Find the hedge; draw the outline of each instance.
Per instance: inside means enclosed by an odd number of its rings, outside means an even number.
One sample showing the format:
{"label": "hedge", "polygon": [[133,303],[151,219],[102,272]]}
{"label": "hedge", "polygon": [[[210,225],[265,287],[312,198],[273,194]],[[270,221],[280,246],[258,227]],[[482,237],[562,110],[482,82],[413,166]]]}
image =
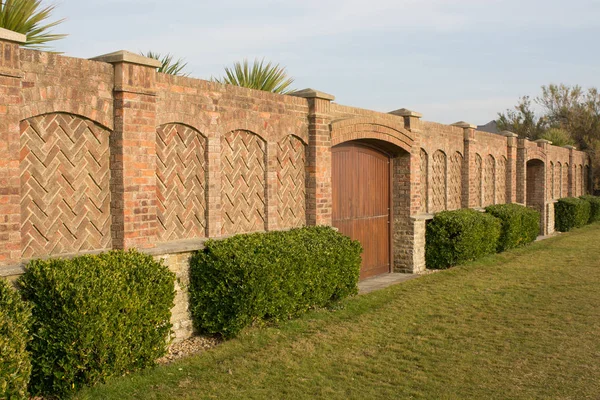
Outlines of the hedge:
{"label": "hedge", "polygon": [[117,376],[151,365],[166,352],[166,341],[171,329],[170,314],[174,298],[174,275],[161,263],[155,261],[152,257],[133,251],[116,251],[67,259],[33,260],[27,266],[27,272],[18,280],[23,296],[33,304],[32,332],[33,338],[29,345],[29,350],[32,354],[32,372],[29,390],[34,395],[49,395],[61,398],[85,385],[91,385],[104,381],[107,377]]}
{"label": "hedge", "polygon": [[588,223],[592,223],[595,222],[600,221],[600,197],[589,195],[579,197],[583,200],[589,202],[591,207],[590,212],[590,217]]}
{"label": "hedge", "polygon": [[470,209],[461,210],[440,212],[427,224],[426,235],[426,259],[427,267],[433,269],[443,269],[490,254],[496,253],[501,230],[501,221],[491,215]]}
{"label": "hedge", "polygon": [[30,307],[24,302],[12,287],[4,279],[0,279],[0,399],[28,399],[27,387],[31,370],[30,356],[26,349],[26,345],[30,338],[29,331],[29,325],[31,313]]}
{"label": "hedge", "polygon": [[190,305],[195,328],[202,332],[217,333],[227,338],[236,336],[242,329],[256,321],[278,321],[297,316],[314,307],[324,307],[357,292],[362,249],[359,242],[352,240],[329,227],[307,227],[284,231],[238,235],[222,241],[209,240],[204,249],[193,256],[190,263]]}
{"label": "hedge", "polygon": [[574,228],[581,227],[587,224],[590,219],[591,206],[590,202],[577,198],[563,198],[558,200],[555,206],[555,226],[558,231],[566,232]]}
{"label": "hedge", "polygon": [[497,251],[500,252],[525,245],[534,241],[540,233],[540,213],[533,209],[517,204],[502,204],[500,205],[494,205],[486,207],[486,212],[501,220],[501,233],[499,238]]}

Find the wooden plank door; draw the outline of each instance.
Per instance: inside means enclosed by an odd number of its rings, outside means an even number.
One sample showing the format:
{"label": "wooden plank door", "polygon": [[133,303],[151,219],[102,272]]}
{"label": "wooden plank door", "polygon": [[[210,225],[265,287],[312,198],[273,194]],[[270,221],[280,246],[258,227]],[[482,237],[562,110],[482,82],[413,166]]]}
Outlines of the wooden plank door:
{"label": "wooden plank door", "polygon": [[390,226],[391,220],[390,193],[390,158],[385,154],[373,148],[357,143],[347,143],[332,148],[332,195],[333,199],[332,224],[342,233],[353,239],[360,241],[364,249],[360,277],[361,279],[390,272],[391,264],[391,237]]}

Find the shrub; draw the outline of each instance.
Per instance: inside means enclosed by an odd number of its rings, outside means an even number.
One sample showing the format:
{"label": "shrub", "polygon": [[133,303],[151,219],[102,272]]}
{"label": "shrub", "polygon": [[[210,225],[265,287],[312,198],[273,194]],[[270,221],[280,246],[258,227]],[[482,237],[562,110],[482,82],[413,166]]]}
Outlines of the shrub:
{"label": "shrub", "polygon": [[24,297],[33,304],[32,339],[29,346],[33,366],[30,387],[32,394],[53,395],[62,397],[84,385],[91,385],[104,381],[106,377],[116,376],[151,365],[166,352],[166,341],[170,331],[170,313],[174,298],[174,276],[166,267],[149,256],[135,251],[113,251],[105,253],[66,259],[34,260],[28,264],[27,271],[19,281]]}
{"label": "shrub", "polygon": [[600,197],[588,195],[584,196],[581,196],[580,198],[590,203],[590,217],[588,222],[590,223],[600,221]]}
{"label": "shrub", "polygon": [[30,356],[26,349],[26,345],[30,338],[29,333],[29,322],[31,314],[30,308],[10,286],[4,279],[0,279],[0,398],[15,399],[27,399],[27,386],[31,370]]}
{"label": "shrub", "polygon": [[540,213],[533,209],[517,204],[500,204],[486,207],[486,211],[493,216],[501,220],[501,233],[499,238],[497,251],[500,252],[513,248],[519,247],[532,242],[536,239],[540,232]]}
{"label": "shrub", "polygon": [[296,316],[314,307],[323,307],[343,298],[356,293],[361,261],[361,245],[329,227],[307,227],[286,231],[238,235],[222,241],[208,241],[204,250],[196,253],[190,263],[190,304],[195,327],[201,331],[220,334],[225,337],[233,337],[245,327],[256,321],[278,321]]}
{"label": "shrub", "polygon": [[437,269],[444,269],[467,261],[474,260],[488,254],[492,254],[496,252],[501,229],[501,221],[491,215],[470,209],[440,212],[427,224],[426,237],[426,262],[428,268]]}
{"label": "shrub", "polygon": [[577,198],[563,198],[558,200],[555,206],[555,225],[556,229],[562,232],[566,232],[574,228],[584,226],[590,219],[591,204],[587,201]]}

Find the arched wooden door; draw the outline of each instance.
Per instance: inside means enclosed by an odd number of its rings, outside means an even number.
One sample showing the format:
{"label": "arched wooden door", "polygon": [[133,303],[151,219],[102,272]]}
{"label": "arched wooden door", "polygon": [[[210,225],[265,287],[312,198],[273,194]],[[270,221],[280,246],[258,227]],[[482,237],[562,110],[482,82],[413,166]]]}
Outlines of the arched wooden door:
{"label": "arched wooden door", "polygon": [[349,142],[332,148],[332,191],[333,203],[332,218],[333,226],[338,228],[340,232],[356,240],[360,241],[364,249],[360,277],[361,279],[390,272],[391,266],[391,200],[390,157],[375,149],[359,143]]}

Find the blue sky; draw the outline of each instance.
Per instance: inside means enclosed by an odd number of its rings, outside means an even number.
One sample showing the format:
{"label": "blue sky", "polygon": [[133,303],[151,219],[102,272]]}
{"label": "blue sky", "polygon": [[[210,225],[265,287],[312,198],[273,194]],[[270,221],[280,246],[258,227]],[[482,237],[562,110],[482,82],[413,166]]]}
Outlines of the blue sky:
{"label": "blue sky", "polygon": [[264,58],[286,66],[298,89],[309,87],[335,95],[338,103],[386,112],[404,107],[423,113],[426,120],[450,123],[462,120],[481,125],[496,117],[497,112],[513,106],[521,95],[537,95],[541,85],[552,83],[578,84],[584,87],[600,86],[600,0],[300,0],[211,1],[191,0],[60,0],[54,16],[68,20],[56,29],[56,33],[68,33],[69,37],[55,44],[55,49],[71,56],[87,58],[122,49],[133,51],[152,50],[185,58],[192,76],[205,79],[222,74],[223,67],[243,58]]}

